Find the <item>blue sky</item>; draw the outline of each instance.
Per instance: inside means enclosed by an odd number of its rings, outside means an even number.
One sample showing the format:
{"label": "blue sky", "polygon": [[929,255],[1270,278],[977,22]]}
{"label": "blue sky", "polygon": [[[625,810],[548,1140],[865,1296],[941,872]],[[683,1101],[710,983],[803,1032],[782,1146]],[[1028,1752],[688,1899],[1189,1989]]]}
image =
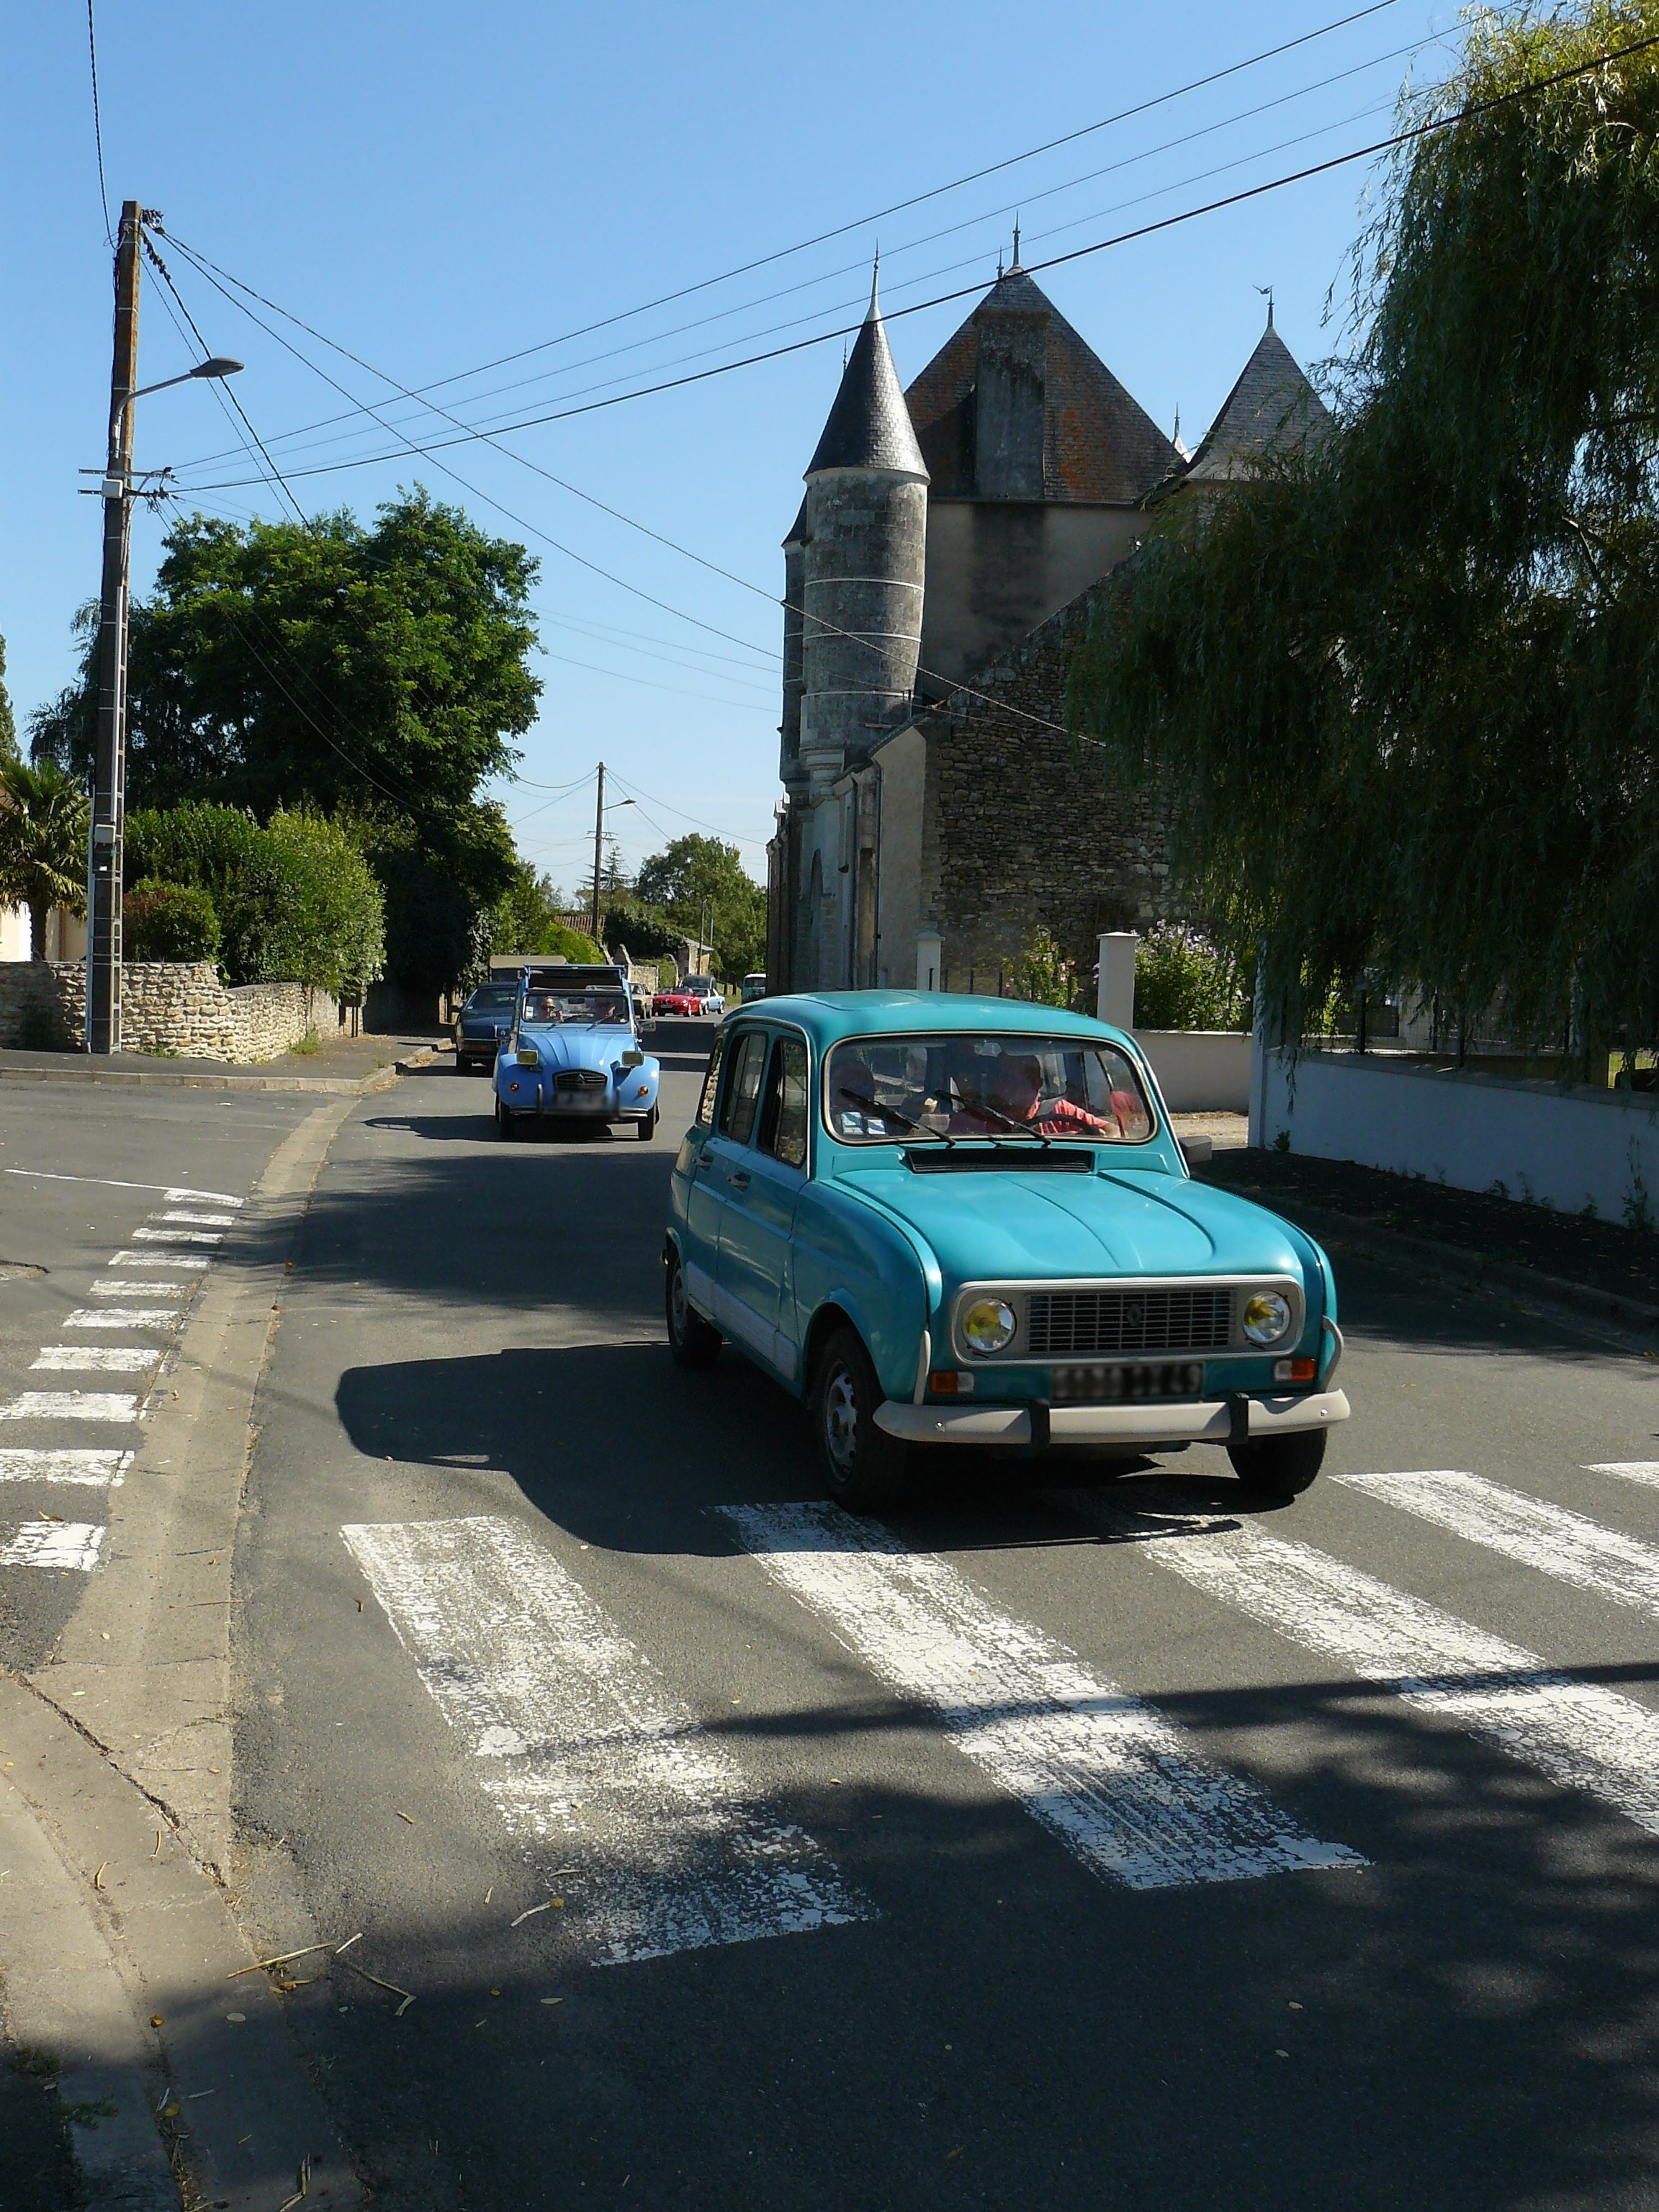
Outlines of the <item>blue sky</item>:
{"label": "blue sky", "polygon": [[[1273,0],[1264,6],[848,0],[834,9],[750,4],[434,4],[434,0],[99,1],[96,28],[109,196],[159,209],[173,235],[392,380],[276,324],[350,395],[343,399],[173,253],[168,262],[209,345],[246,362],[237,394],[306,511],[374,503],[417,480],[540,555],[544,701],[507,805],[527,856],[574,884],[592,827],[592,786],[550,798],[604,758],[640,800],[611,819],[630,862],[696,823],[733,839],[758,875],[775,795],[780,545],[842,366],[839,338],[678,390],[511,432],[505,453],[474,441],[422,458],[349,405],[367,401],[418,443],[455,434],[453,423],[396,393],[451,378],[431,400],[470,425],[551,413],[856,320],[878,241],[889,310],[990,279],[1019,205],[1027,264],[1382,137],[1401,81],[1448,66],[1456,15],[1443,0],[1402,0],[1270,61],[878,222],[871,215],[1329,24],[1364,0]],[[19,719],[70,675],[70,615],[96,587],[99,520],[76,471],[101,459],[110,302],[82,0],[38,0],[8,21],[3,173],[9,341],[0,370],[8,457],[0,520],[0,623]],[[1371,179],[1359,166],[1043,274],[1043,287],[1156,420],[1200,434],[1255,342],[1269,283],[1285,340],[1310,363],[1339,348],[1346,260]],[[191,384],[140,404],[139,463],[173,465],[214,512],[283,512],[206,387]],[[908,381],[969,308],[967,298],[889,323],[900,374]],[[176,373],[191,356],[150,277],[143,295],[143,380]],[[147,514],[135,526],[135,588],[153,574],[163,524]],[[675,551],[523,465],[527,460],[687,550]]]}

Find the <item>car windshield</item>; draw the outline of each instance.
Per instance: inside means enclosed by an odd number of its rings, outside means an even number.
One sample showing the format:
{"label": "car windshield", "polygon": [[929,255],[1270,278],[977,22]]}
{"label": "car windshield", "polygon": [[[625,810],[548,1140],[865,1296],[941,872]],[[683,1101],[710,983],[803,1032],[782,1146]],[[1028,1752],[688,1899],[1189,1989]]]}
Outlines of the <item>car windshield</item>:
{"label": "car windshield", "polygon": [[517,998],[517,986],[514,984],[480,986],[466,1000],[464,1011],[470,1012],[513,1008]]}
{"label": "car windshield", "polygon": [[541,990],[527,993],[520,1018],[522,1026],[574,1024],[629,1026],[630,1017],[626,994],[614,988],[599,988],[563,992]]}
{"label": "car windshield", "polygon": [[975,1139],[1139,1144],[1151,1139],[1156,1124],[1140,1079],[1128,1056],[1109,1043],[1012,1033],[897,1036],[848,1042],[835,1047],[826,1063],[825,1110],[830,1133],[844,1141],[860,1143]]}

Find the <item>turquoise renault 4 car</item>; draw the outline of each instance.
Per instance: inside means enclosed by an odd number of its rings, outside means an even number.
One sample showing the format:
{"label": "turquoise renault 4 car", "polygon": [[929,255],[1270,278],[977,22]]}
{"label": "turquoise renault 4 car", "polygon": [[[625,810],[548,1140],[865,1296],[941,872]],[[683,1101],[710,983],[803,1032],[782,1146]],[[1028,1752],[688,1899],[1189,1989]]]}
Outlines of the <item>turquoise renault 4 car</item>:
{"label": "turquoise renault 4 car", "polygon": [[1129,1036],[1103,1023],[1042,1006],[950,994],[852,992],[776,997],[733,1012],[717,1032],[696,1116],[674,1159],[664,1258],[669,1344],[683,1368],[708,1368],[727,1340],[810,1407],[825,1483],[842,1504],[868,1508],[894,1502],[929,1447],[1111,1447],[1128,1456],[1202,1443],[1223,1445],[1244,1486],[1284,1498],[1304,1492],[1319,1473],[1329,1430],[1351,1410],[1334,1376],[1341,1352],[1333,1270],[1320,1246],[1292,1224],[1226,1191],[1194,1182],[1150,1068]]}
{"label": "turquoise renault 4 car", "polygon": [[646,1142],[655,1134],[659,1115],[659,1062],[641,1048],[635,1003],[624,971],[616,967],[563,963],[526,967],[521,972],[511,1026],[501,1040],[495,1064],[495,1121],[499,1134],[510,1139],[525,1126],[569,1129],[580,1125],[631,1124]]}

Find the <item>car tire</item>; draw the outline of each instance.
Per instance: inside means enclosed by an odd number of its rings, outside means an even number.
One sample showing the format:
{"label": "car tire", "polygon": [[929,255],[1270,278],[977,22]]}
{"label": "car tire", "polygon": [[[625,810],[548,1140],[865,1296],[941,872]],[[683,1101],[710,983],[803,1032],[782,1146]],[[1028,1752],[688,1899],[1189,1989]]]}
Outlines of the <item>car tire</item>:
{"label": "car tire", "polygon": [[874,1416],[885,1396],[867,1352],[855,1330],[843,1326],[830,1338],[817,1362],[810,1399],[819,1465],[835,1502],[854,1510],[882,1510],[900,1502],[909,1486],[912,1469],[910,1447],[878,1427]]}
{"label": "car tire", "polygon": [[1247,1490],[1263,1498],[1286,1500],[1309,1490],[1321,1470],[1328,1441],[1328,1431],[1317,1429],[1228,1444],[1227,1449],[1235,1474]]}
{"label": "car tire", "polygon": [[677,1365],[690,1370],[706,1370],[715,1364],[723,1341],[719,1331],[696,1312],[687,1296],[678,1254],[671,1249],[665,1267],[665,1317],[671,1353]]}
{"label": "car tire", "polygon": [[637,1135],[641,1141],[649,1142],[655,1137],[659,1121],[659,1109],[653,1107],[647,1116],[636,1125]]}
{"label": "car tire", "polygon": [[505,1140],[512,1140],[516,1133],[514,1117],[497,1095],[495,1105],[495,1116],[496,1130],[499,1136]]}

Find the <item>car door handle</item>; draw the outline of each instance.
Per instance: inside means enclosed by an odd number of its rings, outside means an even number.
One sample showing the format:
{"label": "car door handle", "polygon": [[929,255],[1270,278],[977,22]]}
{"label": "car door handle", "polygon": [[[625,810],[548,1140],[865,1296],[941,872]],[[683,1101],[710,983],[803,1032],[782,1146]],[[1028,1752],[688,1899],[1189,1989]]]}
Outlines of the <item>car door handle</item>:
{"label": "car door handle", "polygon": [[729,1188],[738,1190],[744,1190],[749,1187],[751,1180],[750,1172],[745,1170],[738,1169],[732,1171],[728,1176]]}

